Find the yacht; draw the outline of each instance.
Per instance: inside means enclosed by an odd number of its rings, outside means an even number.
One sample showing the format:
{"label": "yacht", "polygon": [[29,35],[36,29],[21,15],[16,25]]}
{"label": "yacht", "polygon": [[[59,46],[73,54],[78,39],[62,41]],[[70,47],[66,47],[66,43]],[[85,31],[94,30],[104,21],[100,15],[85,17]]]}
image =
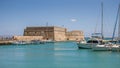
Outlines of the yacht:
{"label": "yacht", "polygon": [[82,49],[80,48],[86,49],[90,49],[94,46],[100,44],[104,43],[103,42],[102,36],[101,33],[93,33],[91,37],[91,38],[86,41],[84,40],[77,43],[78,47],[78,48]]}
{"label": "yacht", "polygon": [[98,45],[98,44],[102,44],[103,42],[103,3],[101,3],[102,10],[101,17],[101,33],[96,33],[96,32],[92,34],[91,39],[89,39],[86,43],[85,41],[81,41],[77,43],[79,49],[80,48],[91,49],[92,47]]}
{"label": "yacht", "polygon": [[85,42],[81,41],[77,43],[78,47],[79,48],[86,49],[90,49],[94,46],[98,44],[101,44],[102,42],[102,40],[100,40],[102,39],[93,38],[89,39],[86,43],[86,40]]}

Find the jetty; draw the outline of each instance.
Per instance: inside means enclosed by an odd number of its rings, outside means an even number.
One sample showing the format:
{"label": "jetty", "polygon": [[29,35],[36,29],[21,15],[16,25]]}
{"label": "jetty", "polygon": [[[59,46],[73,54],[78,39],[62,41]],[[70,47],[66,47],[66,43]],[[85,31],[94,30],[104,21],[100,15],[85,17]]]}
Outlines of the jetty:
{"label": "jetty", "polygon": [[0,41],[0,45],[9,45],[14,41],[10,40],[12,41]]}

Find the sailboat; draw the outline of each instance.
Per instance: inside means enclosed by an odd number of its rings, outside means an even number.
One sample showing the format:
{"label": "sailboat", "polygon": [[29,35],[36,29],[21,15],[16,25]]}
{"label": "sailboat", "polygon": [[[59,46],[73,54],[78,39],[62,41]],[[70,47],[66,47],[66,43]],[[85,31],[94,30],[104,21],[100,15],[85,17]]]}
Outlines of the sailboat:
{"label": "sailboat", "polygon": [[85,40],[83,41],[81,41],[77,43],[78,47],[79,48],[86,49],[90,49],[98,44],[102,44],[103,42],[103,3],[101,3],[102,10],[101,19],[101,33],[93,33],[91,37],[93,37],[86,42]]}
{"label": "sailboat", "polygon": [[114,44],[111,50],[114,51],[120,51],[120,3],[119,6],[117,16],[115,25],[113,34],[113,38],[111,39],[114,39],[115,32],[117,21],[118,19],[118,34],[117,43]]}
{"label": "sailboat", "polygon": [[[113,32],[112,41],[109,42],[105,44],[99,44],[93,47],[92,50],[97,51],[104,51],[102,50],[107,51],[120,51],[120,45],[116,43],[113,43],[113,42],[117,42],[114,37],[115,35],[116,26],[118,22],[118,17],[119,19],[119,23],[118,32],[118,39],[116,39],[120,41],[120,16],[119,18],[120,15],[120,4],[118,10],[115,24]],[[112,43],[111,43],[111,42],[112,42]]]}

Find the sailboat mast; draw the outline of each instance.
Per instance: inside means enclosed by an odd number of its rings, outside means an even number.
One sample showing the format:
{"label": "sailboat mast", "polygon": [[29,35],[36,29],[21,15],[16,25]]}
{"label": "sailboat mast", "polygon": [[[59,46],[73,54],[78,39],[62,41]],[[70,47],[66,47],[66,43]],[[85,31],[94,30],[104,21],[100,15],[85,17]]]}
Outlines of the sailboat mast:
{"label": "sailboat mast", "polygon": [[118,16],[119,14],[118,18],[119,16],[119,21],[118,32],[118,40],[120,40],[120,3],[119,6],[119,12]]}
{"label": "sailboat mast", "polygon": [[101,4],[101,30],[102,40],[103,38],[103,1]]}
{"label": "sailboat mast", "polygon": [[[115,24],[113,32],[112,40],[114,40],[116,28],[118,21],[118,19],[120,15],[120,5],[119,5],[116,18]],[[119,30],[120,26],[120,25],[119,23],[118,32],[118,38],[119,36],[120,28]]]}

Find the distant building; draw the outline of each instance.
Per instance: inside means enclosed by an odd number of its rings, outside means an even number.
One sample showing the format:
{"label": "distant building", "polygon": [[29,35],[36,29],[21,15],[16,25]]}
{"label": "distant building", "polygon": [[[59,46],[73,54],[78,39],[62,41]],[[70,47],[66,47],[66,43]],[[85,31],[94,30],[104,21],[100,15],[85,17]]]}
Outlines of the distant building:
{"label": "distant building", "polygon": [[42,36],[42,40],[47,40],[60,41],[61,41],[71,40],[76,41],[74,40],[79,41],[84,39],[84,35],[82,31],[76,31],[78,30],[75,31],[67,32],[67,29],[62,27],[50,26],[42,26],[40,27],[26,27],[24,30],[24,36]]}
{"label": "distant building", "polygon": [[27,27],[24,31],[24,36],[43,36],[44,41],[45,40],[49,40],[60,41],[65,41],[66,39],[65,32],[66,34],[66,28],[59,27],[51,26],[47,26],[43,27]]}
{"label": "distant building", "polygon": [[67,32],[66,35],[67,40],[74,40],[72,41],[76,40],[77,41],[84,40],[84,33],[81,31],[75,30],[73,31]]}

